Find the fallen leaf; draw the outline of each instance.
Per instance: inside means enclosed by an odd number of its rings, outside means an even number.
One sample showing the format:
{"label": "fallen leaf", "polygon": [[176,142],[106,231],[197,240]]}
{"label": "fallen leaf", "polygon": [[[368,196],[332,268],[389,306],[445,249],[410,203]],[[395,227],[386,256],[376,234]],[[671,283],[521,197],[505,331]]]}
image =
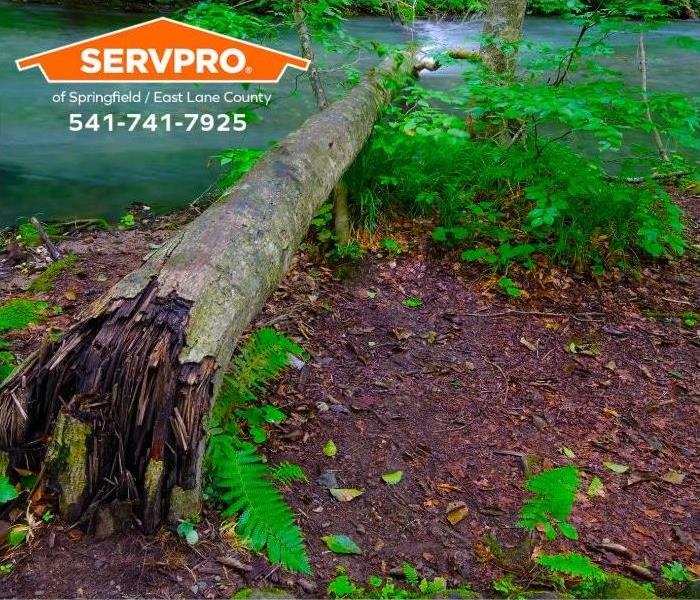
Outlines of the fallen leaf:
{"label": "fallen leaf", "polygon": [[65,298],[71,301],[75,301],[77,297],[77,293],[73,290],[69,290],[64,293]]}
{"label": "fallen leaf", "polygon": [[620,416],[618,412],[617,411],[613,409],[608,407],[604,407],[603,409],[603,413],[609,416],[616,417],[616,418]]}
{"label": "fallen leaf", "polygon": [[321,537],[328,549],[337,554],[361,554],[362,552],[358,545],[349,536],[343,535],[327,535]]}
{"label": "fallen leaf", "polygon": [[537,346],[531,342],[526,339],[525,337],[521,337],[519,341],[520,341],[520,344],[529,349],[529,350],[534,352],[537,351]]}
{"label": "fallen leaf", "polygon": [[616,473],[621,474],[626,472],[630,469],[628,466],[612,462],[604,462],[603,465],[610,470]]}
{"label": "fallen leaf", "polygon": [[465,361],[465,363],[464,364],[466,369],[470,371],[474,371],[476,368],[475,364],[473,362],[469,361]]}
{"label": "fallen leaf", "polygon": [[400,328],[393,329],[392,332],[398,341],[402,341],[408,339],[413,336],[413,332],[407,328]]}
{"label": "fallen leaf", "polygon": [[337,500],[341,502],[348,502],[352,500],[357,497],[361,496],[364,493],[361,490],[352,488],[332,488],[328,490],[332,496]]}
{"label": "fallen leaf", "polygon": [[599,478],[594,476],[591,481],[588,487],[587,493],[590,498],[596,496],[601,497],[605,497],[605,491],[604,486],[602,482]]}
{"label": "fallen leaf", "polygon": [[335,444],[332,440],[328,440],[323,447],[323,454],[328,457],[335,457],[337,453],[337,448]]}
{"label": "fallen leaf", "polygon": [[559,450],[564,456],[570,459],[572,459],[576,458],[576,455],[573,450],[565,446],[562,446]]}
{"label": "fallen leaf", "polygon": [[382,480],[389,485],[396,485],[402,480],[403,476],[403,471],[399,470],[393,472],[381,475]]}
{"label": "fallen leaf", "polygon": [[606,369],[607,369],[614,372],[617,368],[616,362],[614,360],[610,360],[604,365]]}
{"label": "fallen leaf", "polygon": [[448,504],[446,509],[446,513],[447,519],[453,526],[461,521],[467,516],[468,512],[468,508],[465,502],[461,501],[455,501]]}
{"label": "fallen leaf", "polygon": [[674,470],[670,470],[661,478],[667,482],[676,485],[681,485],[685,477],[685,473],[678,471]]}

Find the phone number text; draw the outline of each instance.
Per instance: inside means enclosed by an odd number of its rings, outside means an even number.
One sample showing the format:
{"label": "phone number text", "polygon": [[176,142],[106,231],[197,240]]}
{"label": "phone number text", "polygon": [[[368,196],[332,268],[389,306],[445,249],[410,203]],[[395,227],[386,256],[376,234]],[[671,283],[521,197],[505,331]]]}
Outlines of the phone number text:
{"label": "phone number text", "polygon": [[247,126],[245,114],[231,113],[214,114],[204,113],[187,113],[182,115],[129,113],[121,115],[115,114],[89,114],[73,113],[69,115],[68,129],[73,132],[86,131],[98,132],[102,130],[110,132],[122,130],[132,132],[141,130],[154,132],[161,131],[167,132],[180,130],[188,132],[192,131],[213,132],[244,132]]}

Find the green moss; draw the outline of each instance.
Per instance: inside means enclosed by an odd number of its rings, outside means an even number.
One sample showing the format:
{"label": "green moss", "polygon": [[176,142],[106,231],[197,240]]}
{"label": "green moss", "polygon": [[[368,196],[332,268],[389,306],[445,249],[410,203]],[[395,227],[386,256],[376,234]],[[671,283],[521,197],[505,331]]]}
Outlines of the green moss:
{"label": "green moss", "polygon": [[69,518],[74,506],[80,506],[86,486],[87,450],[87,439],[91,433],[90,425],[77,420],[60,412],[55,422],[51,444],[47,450],[46,461],[49,465],[53,476],[60,485],[61,491],[59,498],[59,503],[61,514]]}
{"label": "green moss", "polygon": [[658,597],[646,588],[633,580],[623,576],[617,575],[609,575],[602,596],[603,598],[618,599],[653,599]]}
{"label": "green moss", "polygon": [[201,499],[199,489],[195,489],[187,490],[177,485],[173,487],[170,497],[170,516],[172,520],[187,520],[195,523],[199,520],[201,509]]}
{"label": "green moss", "polygon": [[34,293],[47,292],[52,291],[56,279],[61,273],[75,265],[78,257],[74,254],[70,254],[58,260],[57,260],[47,267],[31,284],[29,291]]}
{"label": "green moss", "polygon": [[33,300],[23,299],[13,299],[0,306],[0,332],[24,329],[31,323],[39,323],[42,319],[48,306],[46,302],[38,302]]}

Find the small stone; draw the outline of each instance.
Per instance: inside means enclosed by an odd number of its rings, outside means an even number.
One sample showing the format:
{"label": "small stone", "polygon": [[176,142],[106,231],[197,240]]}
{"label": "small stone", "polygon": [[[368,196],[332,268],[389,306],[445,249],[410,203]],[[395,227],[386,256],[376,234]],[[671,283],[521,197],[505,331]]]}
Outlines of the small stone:
{"label": "small stone", "polygon": [[94,562],[94,568],[98,570],[102,568],[106,563],[107,562],[101,559],[96,559]]}
{"label": "small stone", "polygon": [[325,412],[329,411],[329,405],[325,402],[320,401],[315,403],[318,411],[322,413]]}
{"label": "small stone", "polygon": [[304,579],[299,579],[297,582],[299,586],[304,592],[308,594],[312,594],[316,592],[319,586],[315,583]]}
{"label": "small stone", "polygon": [[334,405],[330,406],[330,411],[337,413],[345,414],[349,414],[349,410],[345,405],[341,404],[332,404]]}
{"label": "small stone", "polygon": [[316,480],[317,484],[320,486],[328,489],[337,488],[339,487],[335,473],[332,471],[324,471]]}

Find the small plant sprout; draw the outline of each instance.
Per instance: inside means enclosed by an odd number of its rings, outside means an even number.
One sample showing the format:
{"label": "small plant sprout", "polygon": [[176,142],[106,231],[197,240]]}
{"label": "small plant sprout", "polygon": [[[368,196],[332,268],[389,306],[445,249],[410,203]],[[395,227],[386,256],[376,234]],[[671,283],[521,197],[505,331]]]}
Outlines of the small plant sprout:
{"label": "small plant sprout", "polygon": [[411,296],[406,298],[402,302],[403,306],[407,308],[415,310],[421,308],[423,305],[423,301],[419,298]]}

